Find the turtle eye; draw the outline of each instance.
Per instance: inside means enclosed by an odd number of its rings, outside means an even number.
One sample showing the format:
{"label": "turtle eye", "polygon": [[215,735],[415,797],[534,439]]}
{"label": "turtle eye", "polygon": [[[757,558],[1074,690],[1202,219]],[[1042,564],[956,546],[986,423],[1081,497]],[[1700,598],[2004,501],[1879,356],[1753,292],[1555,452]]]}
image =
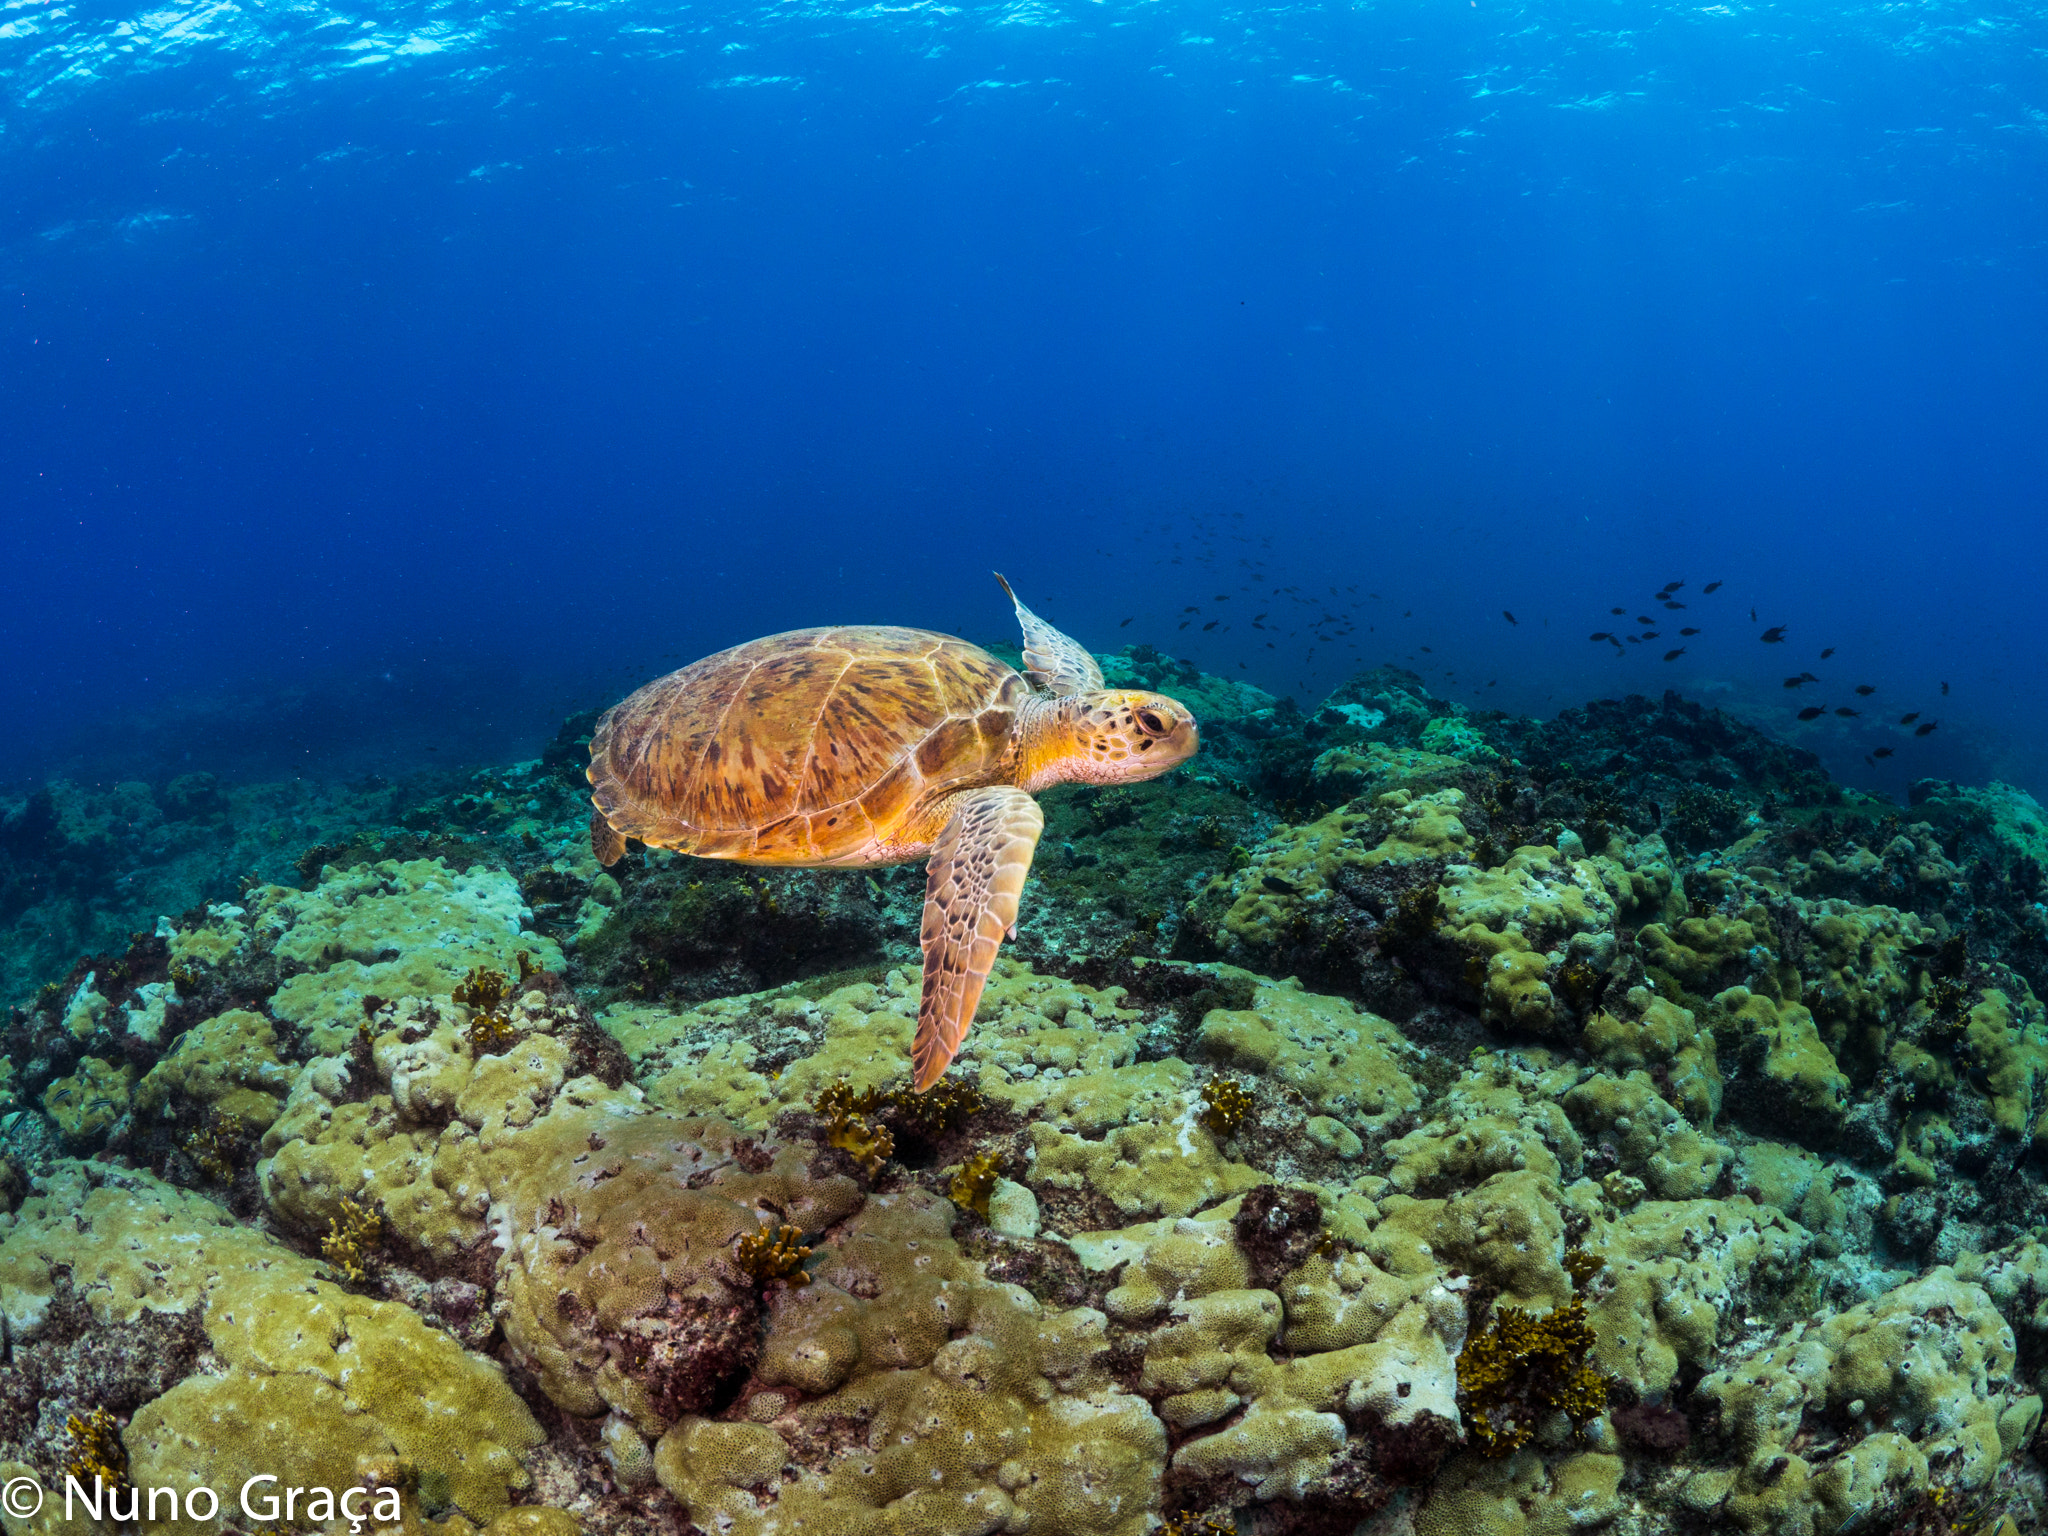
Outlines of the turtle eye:
{"label": "turtle eye", "polygon": [[1140,730],[1150,737],[1160,738],[1169,735],[1174,727],[1173,722],[1160,711],[1150,707],[1141,707],[1135,713],[1135,720]]}

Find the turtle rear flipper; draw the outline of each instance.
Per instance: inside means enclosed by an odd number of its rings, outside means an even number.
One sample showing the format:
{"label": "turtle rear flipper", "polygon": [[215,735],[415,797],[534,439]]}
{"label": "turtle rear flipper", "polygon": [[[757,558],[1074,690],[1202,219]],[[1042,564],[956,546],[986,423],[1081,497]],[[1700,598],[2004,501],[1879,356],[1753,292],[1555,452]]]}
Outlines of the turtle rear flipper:
{"label": "turtle rear flipper", "polygon": [[608,866],[616,864],[626,851],[626,839],[612,827],[602,811],[593,809],[590,825],[590,838],[594,854],[601,865]]}

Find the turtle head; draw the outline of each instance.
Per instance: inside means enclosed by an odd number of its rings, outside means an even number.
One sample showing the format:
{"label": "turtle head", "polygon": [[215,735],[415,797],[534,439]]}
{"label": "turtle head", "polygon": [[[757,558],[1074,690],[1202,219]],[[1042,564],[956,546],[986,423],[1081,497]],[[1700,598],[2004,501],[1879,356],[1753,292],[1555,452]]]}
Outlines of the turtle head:
{"label": "turtle head", "polygon": [[1192,757],[1200,747],[1196,718],[1184,705],[1165,695],[1135,690],[1104,690],[1045,701],[1050,716],[1033,752],[1034,768],[1027,790],[1055,782],[1111,784],[1135,782],[1158,777]]}

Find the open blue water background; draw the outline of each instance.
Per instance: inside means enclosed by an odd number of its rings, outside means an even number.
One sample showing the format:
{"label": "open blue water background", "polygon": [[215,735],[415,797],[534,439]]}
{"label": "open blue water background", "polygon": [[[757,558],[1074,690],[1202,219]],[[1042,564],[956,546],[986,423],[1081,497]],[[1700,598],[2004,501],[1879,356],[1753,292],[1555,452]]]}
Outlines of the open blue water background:
{"label": "open blue water background", "polygon": [[[2033,5],[1539,3],[826,5],[9,2],[0,6],[0,774],[331,771],[531,754],[564,715],[719,646],[798,624],[878,620],[1008,638],[994,566],[1047,616],[1101,649],[1142,640],[1311,703],[1356,666],[1393,659],[1464,702],[1544,714],[1588,698],[1678,688],[1811,744],[1844,779],[1897,794],[1921,774],[2048,784],[2048,206],[2048,14]],[[1356,613],[1356,633],[1314,649],[1302,621]],[[1665,621],[1619,655],[1590,631],[1640,632],[1637,613]],[[1790,711],[1815,701],[1864,711],[1802,727]],[[1924,739],[1891,722],[1910,709],[1942,724]],[[1686,611],[1644,606],[1674,578]]]}

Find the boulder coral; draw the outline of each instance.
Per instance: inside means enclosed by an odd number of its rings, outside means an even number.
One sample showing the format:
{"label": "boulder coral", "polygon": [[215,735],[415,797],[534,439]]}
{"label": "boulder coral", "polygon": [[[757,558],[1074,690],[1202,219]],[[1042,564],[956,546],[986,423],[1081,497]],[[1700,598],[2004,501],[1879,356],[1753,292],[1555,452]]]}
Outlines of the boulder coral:
{"label": "boulder coral", "polygon": [[402,1467],[435,1515],[459,1512],[479,1525],[502,1513],[532,1484],[524,1460],[544,1434],[498,1364],[465,1349],[404,1305],[352,1294],[322,1275],[320,1265],[228,1215],[212,1202],[146,1175],[69,1162],[47,1175],[0,1235],[0,1313],[19,1352],[53,1328],[76,1329],[80,1310],[102,1327],[131,1330],[147,1319],[156,1339],[173,1323],[197,1331],[205,1347],[186,1355],[179,1378],[135,1408],[123,1434],[130,1477],[139,1486],[237,1488],[250,1476],[266,1472],[293,1486],[347,1488],[368,1472],[396,1486]]}
{"label": "boulder coral", "polygon": [[355,1029],[365,1000],[450,994],[470,970],[482,966],[513,973],[523,950],[541,970],[559,971],[562,953],[551,939],[525,931],[529,913],[517,883],[502,871],[478,868],[458,873],[439,860],[388,861],[332,872],[309,892],[268,885],[250,893],[243,921],[269,952],[296,972],[281,984],[269,1005],[278,1018],[308,1032],[318,1050],[341,1049]]}
{"label": "boulder coral", "polygon": [[[1922,1277],[1821,1322],[1794,1324],[1741,1367],[1708,1373],[1698,1390],[1717,1405],[1731,1464],[1694,1473],[1681,1496],[1690,1509],[1720,1513],[1740,1530],[1803,1535],[1865,1525],[1899,1494],[1926,1485],[1931,1467],[1940,1466],[1947,1482],[1966,1491],[1987,1487],[2022,1426],[2039,1421],[2039,1399],[2024,1393],[2014,1379],[2015,1333],[1984,1290],[1939,1267]],[[1827,1430],[1820,1438],[1801,1432],[1813,1415],[1826,1416]]]}

